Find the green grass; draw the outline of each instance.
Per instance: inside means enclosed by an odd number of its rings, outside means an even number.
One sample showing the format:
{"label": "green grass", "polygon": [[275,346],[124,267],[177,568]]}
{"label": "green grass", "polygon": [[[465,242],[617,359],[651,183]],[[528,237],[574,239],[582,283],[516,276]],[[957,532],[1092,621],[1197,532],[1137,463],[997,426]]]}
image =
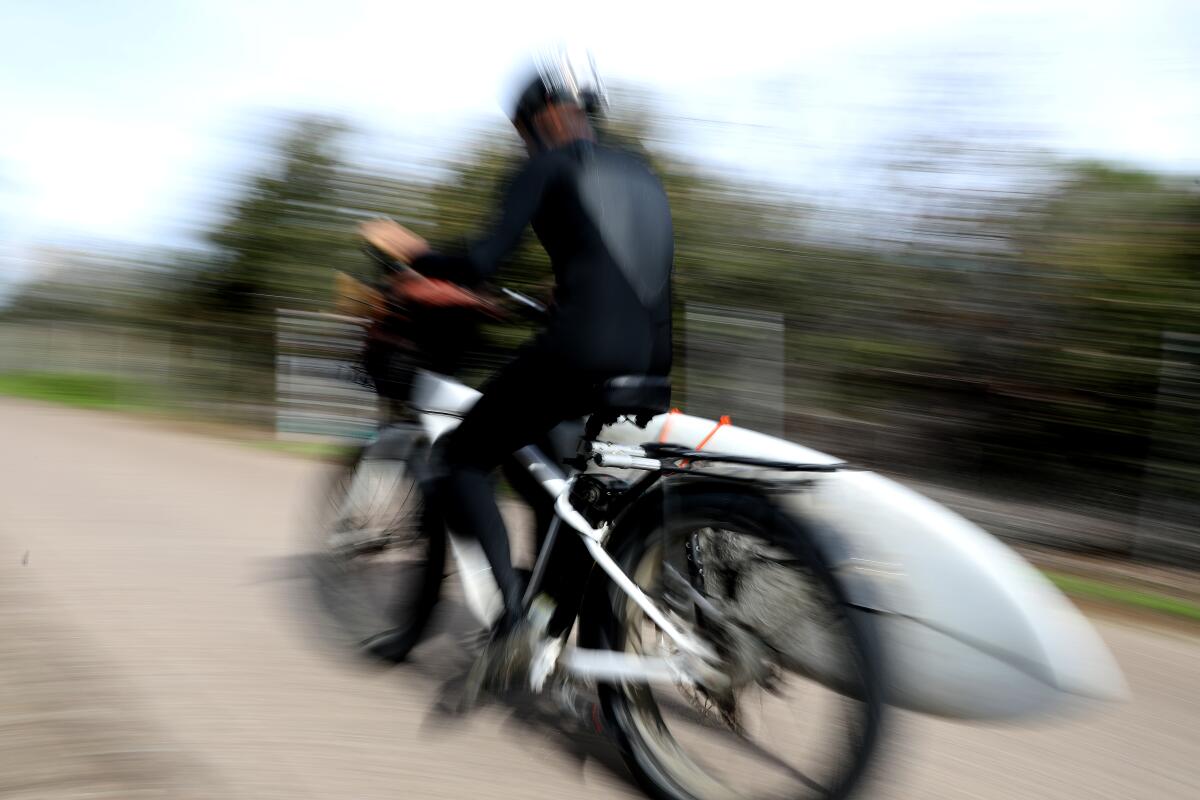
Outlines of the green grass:
{"label": "green grass", "polygon": [[273,440],[246,442],[252,446],[276,452],[280,452],[305,457],[326,460],[337,460],[349,454],[353,449],[353,445],[320,442],[285,441]]}
{"label": "green grass", "polygon": [[1044,573],[1063,593],[1082,598],[1100,600],[1150,610],[1200,622],[1200,605],[1190,601],[1119,586],[1076,576],[1048,571]]}
{"label": "green grass", "polygon": [[0,374],[0,395],[4,395],[57,403],[82,408],[114,410],[148,409],[161,407],[163,403],[157,392],[138,382],[100,374],[76,373],[10,372]]}
{"label": "green grass", "polygon": [[[9,372],[0,374],[0,395],[50,402],[78,408],[117,411],[162,411],[168,409],[161,392],[138,382],[101,374],[81,373]],[[316,442],[239,439],[245,444],[264,449],[307,457],[329,460],[341,458],[351,450],[350,445]]]}

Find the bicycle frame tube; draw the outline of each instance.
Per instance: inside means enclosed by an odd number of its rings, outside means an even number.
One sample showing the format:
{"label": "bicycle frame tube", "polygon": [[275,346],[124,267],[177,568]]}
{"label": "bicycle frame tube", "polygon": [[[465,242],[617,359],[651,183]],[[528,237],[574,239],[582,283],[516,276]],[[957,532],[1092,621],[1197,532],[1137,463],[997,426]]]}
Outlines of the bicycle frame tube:
{"label": "bicycle frame tube", "polygon": [[539,555],[526,600],[530,600],[540,580],[553,540],[551,536],[557,534],[561,522],[567,523],[582,539],[593,559],[621,590],[631,598],[664,633],[685,653],[706,660],[716,660],[716,654],[702,642],[681,632],[622,570],[604,548],[602,542],[606,529],[594,529],[571,505],[568,498],[571,481],[537,448],[529,446],[515,453],[516,461],[537,478],[544,488],[555,500],[556,520]]}
{"label": "bicycle frame tube", "polygon": [[[568,495],[572,479],[537,447],[528,446],[514,453],[514,462],[531,474],[555,501],[555,519],[539,553],[533,576],[525,598],[527,605],[541,582],[553,541],[565,523],[582,538],[592,558],[623,592],[631,598],[679,649],[694,671],[702,669],[702,662],[714,663],[717,655],[704,643],[678,629],[621,569],[602,546],[607,529],[595,529],[569,504]],[[450,540],[455,559],[459,562],[461,580],[467,605],[475,617],[488,626],[497,619],[502,608],[499,589],[481,546],[476,541],[450,533]],[[567,669],[578,676],[591,678],[654,681],[666,680],[668,675],[679,676],[680,666],[674,661],[669,667],[663,659],[623,656],[614,659],[612,653],[576,650],[563,661]],[[431,440],[436,440],[457,426],[459,418],[455,415],[429,410],[421,415],[423,425]]]}
{"label": "bicycle frame tube", "polygon": [[[473,615],[482,623],[489,626],[497,620],[503,609],[500,591],[482,547],[473,538],[460,536],[450,530],[449,538],[454,558],[460,566],[459,573],[466,604]],[[528,446],[513,455],[518,466],[530,473],[551,497],[555,498],[565,492],[568,486],[565,474],[538,447]],[[430,441],[436,441],[456,427],[461,420],[457,415],[429,411],[421,414],[421,423]],[[548,537],[538,556],[538,564],[543,572],[553,538]],[[531,591],[541,579],[539,574],[538,579],[531,582]]]}
{"label": "bicycle frame tube", "polygon": [[563,494],[567,487],[566,475],[540,450],[533,446],[528,446],[518,451],[514,455],[515,461],[533,475],[552,498],[556,498]]}

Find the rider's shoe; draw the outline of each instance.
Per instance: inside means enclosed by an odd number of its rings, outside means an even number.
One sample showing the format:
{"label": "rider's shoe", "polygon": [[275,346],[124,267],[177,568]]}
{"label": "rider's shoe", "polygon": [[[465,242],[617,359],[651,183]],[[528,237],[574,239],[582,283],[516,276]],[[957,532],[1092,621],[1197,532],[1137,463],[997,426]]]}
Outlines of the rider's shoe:
{"label": "rider's shoe", "polygon": [[555,669],[562,646],[561,640],[547,637],[546,628],[554,607],[540,598],[534,604],[528,616],[498,627],[477,657],[468,674],[463,703],[465,709],[475,706],[482,693],[503,694],[521,685],[540,692],[549,674]]}
{"label": "rider's shoe", "polygon": [[465,710],[474,707],[483,693],[502,694],[527,680],[531,663],[533,659],[535,637],[530,625],[526,620],[522,620],[504,630],[493,635],[476,658],[468,674],[463,703]]}

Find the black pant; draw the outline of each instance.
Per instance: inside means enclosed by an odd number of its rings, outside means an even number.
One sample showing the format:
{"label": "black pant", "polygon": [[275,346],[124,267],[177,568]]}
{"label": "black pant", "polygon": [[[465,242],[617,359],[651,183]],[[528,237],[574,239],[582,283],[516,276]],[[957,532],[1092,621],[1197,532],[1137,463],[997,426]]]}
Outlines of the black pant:
{"label": "black pant", "polygon": [[523,588],[512,566],[508,535],[494,496],[490,474],[515,452],[528,445],[540,443],[552,428],[564,421],[581,417],[590,412],[591,398],[599,379],[566,367],[559,359],[535,349],[528,349],[484,384],[481,397],[449,437],[444,456],[448,472],[440,494],[445,521],[457,534],[476,537],[483,547],[504,598],[507,625],[520,618]]}

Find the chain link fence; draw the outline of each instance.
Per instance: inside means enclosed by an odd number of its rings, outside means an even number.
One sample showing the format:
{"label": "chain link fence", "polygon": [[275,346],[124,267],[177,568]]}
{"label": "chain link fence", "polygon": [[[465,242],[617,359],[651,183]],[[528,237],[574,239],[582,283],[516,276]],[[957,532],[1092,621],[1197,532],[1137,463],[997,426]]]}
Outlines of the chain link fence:
{"label": "chain link fence", "polygon": [[[263,381],[262,369],[237,358],[238,329],[207,329],[180,336],[72,321],[0,323],[0,382],[17,374],[55,378],[103,378],[120,385],[123,398],[133,395],[139,408],[163,408],[170,413],[208,422],[268,424],[280,439],[361,440],[375,428],[380,410],[374,392],[360,381],[356,366],[362,330],[353,317],[280,309],[274,319],[274,376],[267,361],[266,393],[245,391],[249,381]],[[1135,519],[1117,520],[1080,506],[1021,504],[992,495],[984,485],[974,494],[939,488],[935,481],[918,487],[1005,538],[1058,548],[1109,552],[1178,565],[1200,565],[1200,444],[1193,423],[1200,411],[1200,337],[1177,334],[1164,336],[1158,400],[1160,425],[1154,430],[1141,484],[1129,486],[1139,501]],[[788,409],[784,342],[786,327],[783,316],[708,305],[689,305],[683,310],[675,403],[690,413],[714,418],[728,414],[735,424],[774,435],[794,434],[795,409]],[[492,353],[467,365],[474,379],[493,370],[503,360]],[[862,432],[857,429],[816,444],[837,453]]]}
{"label": "chain link fence", "polygon": [[281,309],[276,313],[276,434],[282,438],[303,438],[360,439],[368,437],[374,430],[380,411],[376,394],[363,380],[357,369],[357,358],[362,342],[362,328],[358,319],[333,314]]}

